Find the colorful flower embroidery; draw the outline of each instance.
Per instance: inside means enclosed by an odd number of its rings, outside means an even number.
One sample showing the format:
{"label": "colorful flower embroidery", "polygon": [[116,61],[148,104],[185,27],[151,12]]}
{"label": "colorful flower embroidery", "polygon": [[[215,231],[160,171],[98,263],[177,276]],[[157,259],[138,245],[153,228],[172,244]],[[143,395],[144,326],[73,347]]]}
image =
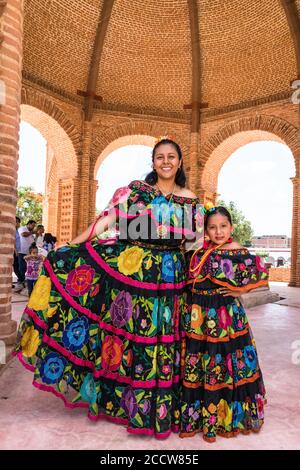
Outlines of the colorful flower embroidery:
{"label": "colorful flower embroidery", "polygon": [[95,274],[95,270],[91,266],[84,264],[72,270],[69,274],[67,278],[66,285],[66,289],[70,295],[75,296],[81,296],[85,294],[90,290],[93,280]]}
{"label": "colorful flower embroidery", "polygon": [[121,363],[123,353],[124,349],[123,343],[119,337],[115,336],[106,336],[102,346],[102,350],[101,367],[106,370],[114,371],[118,369]]}
{"label": "colorful flower embroidery", "polygon": [[68,349],[73,352],[80,350],[88,342],[89,336],[89,330],[88,321],[86,317],[82,317],[80,318],[74,318],[67,324],[65,329],[63,333],[62,339],[64,346]]}
{"label": "colorful flower embroidery", "polygon": [[48,306],[49,299],[51,288],[51,279],[44,275],[40,275],[34,287],[33,291],[31,295],[28,303],[28,307],[34,310],[45,310]]}
{"label": "colorful flower embroidery", "polygon": [[119,328],[125,325],[131,317],[133,309],[132,308],[132,299],[129,293],[125,291],[121,291],[117,296],[111,305],[110,312],[111,318],[113,323],[115,327]]}

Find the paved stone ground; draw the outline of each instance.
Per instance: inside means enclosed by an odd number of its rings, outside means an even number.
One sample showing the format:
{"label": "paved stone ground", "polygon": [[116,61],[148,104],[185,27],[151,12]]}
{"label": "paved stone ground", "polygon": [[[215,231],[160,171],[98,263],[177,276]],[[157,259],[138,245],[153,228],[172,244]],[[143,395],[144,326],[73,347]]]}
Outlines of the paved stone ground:
{"label": "paved stone ground", "polygon": [[[300,307],[299,303],[300,289],[289,288],[279,283],[272,283],[271,289],[275,289],[292,305],[268,304],[248,309],[248,316],[256,341],[267,392],[268,404],[266,408],[265,424],[260,434],[242,435],[232,439],[218,438],[215,444],[206,443],[199,435],[188,439],[181,439],[176,435],[170,436],[167,440],[159,441],[149,437],[129,435],[124,427],[103,421],[91,422],[85,415],[85,411],[81,409],[72,410],[64,407],[63,403],[53,395],[38,390],[31,386],[32,374],[23,368],[15,358],[0,377],[0,449],[96,449],[100,450],[125,449],[162,450],[243,449],[300,449],[300,363],[293,359],[293,344],[300,339]],[[13,304],[13,314],[15,319],[19,319],[25,305],[26,296],[14,295]]]}

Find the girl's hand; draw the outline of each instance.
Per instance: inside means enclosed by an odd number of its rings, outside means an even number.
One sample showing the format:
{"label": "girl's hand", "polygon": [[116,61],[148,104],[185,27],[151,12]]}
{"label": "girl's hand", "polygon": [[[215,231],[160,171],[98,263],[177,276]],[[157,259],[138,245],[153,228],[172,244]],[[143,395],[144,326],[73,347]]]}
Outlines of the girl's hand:
{"label": "girl's hand", "polygon": [[240,297],[243,293],[243,291],[241,290],[231,290],[228,288],[224,288],[226,287],[220,289],[221,296],[222,294],[225,297],[231,296],[232,297]]}

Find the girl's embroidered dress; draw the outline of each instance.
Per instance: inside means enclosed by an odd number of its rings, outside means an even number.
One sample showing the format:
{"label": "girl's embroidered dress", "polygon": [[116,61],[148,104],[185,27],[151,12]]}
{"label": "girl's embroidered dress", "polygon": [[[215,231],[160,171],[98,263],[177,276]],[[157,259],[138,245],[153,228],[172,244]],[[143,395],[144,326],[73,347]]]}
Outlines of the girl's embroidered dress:
{"label": "girl's embroidered dress", "polygon": [[265,390],[257,356],[256,347],[243,306],[238,298],[224,296],[220,294],[220,286],[246,291],[267,284],[267,272],[258,256],[251,255],[247,249],[226,250],[205,247],[196,251],[191,260],[187,299],[187,310],[184,317],[184,327],[186,331],[185,352],[183,363],[183,388],[180,437],[192,436],[202,430],[204,439],[214,442],[217,434],[230,438],[240,432],[260,431],[264,417],[263,410]]}
{"label": "girl's embroidered dress", "polygon": [[[55,252],[49,253],[24,313],[20,325],[18,342],[15,353],[26,367],[35,373],[33,383],[39,389],[51,392],[62,399],[67,406],[87,408],[89,417],[94,420],[101,417],[126,425],[129,432],[156,436],[160,438],[167,437],[171,431],[178,431],[180,414],[179,378],[180,372],[180,337],[179,320],[184,310],[185,303],[184,292],[186,280],[186,269],[181,244],[185,237],[193,232],[193,227],[184,229],[182,222],[187,207],[192,207],[195,218],[197,200],[178,196],[166,197],[142,181],[135,181],[125,188],[121,188],[116,192],[109,210],[104,215],[116,210],[119,220],[119,238],[110,239],[96,239],[83,243],[64,247]],[[133,236],[139,229],[141,233],[136,242]],[[166,222],[166,211],[170,214],[169,223]],[[149,229],[153,236],[149,242]],[[125,228],[126,236],[120,237]]]}

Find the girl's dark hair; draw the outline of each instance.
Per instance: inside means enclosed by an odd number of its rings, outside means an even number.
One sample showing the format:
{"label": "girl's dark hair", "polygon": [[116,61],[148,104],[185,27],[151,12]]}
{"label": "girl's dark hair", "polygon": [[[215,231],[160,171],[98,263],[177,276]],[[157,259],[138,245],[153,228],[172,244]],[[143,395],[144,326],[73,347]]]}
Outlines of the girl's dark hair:
{"label": "girl's dark hair", "polygon": [[45,233],[44,236],[43,241],[46,243],[54,243],[54,238],[51,233]]}
{"label": "girl's dark hair", "polygon": [[32,251],[30,250],[37,248],[37,246],[35,242],[34,242],[30,245],[29,249],[29,253]]}
{"label": "girl's dark hair", "polygon": [[[156,143],[152,151],[152,163],[154,160],[155,154],[158,147],[163,144],[168,144],[173,145],[173,146],[178,154],[180,162],[182,159],[182,152],[180,147],[175,141],[165,138],[167,139],[163,139]],[[179,186],[183,188],[186,184],[186,177],[183,166],[183,162],[180,167],[177,171],[175,178],[175,183]],[[146,176],[145,181],[152,186],[156,184],[158,180],[157,171],[153,170]]]}
{"label": "girl's dark hair", "polygon": [[208,222],[208,221],[211,216],[217,214],[223,215],[223,216],[227,217],[227,218],[231,226],[232,224],[232,218],[230,212],[225,207],[221,206],[218,206],[214,208],[209,212],[207,214],[205,217],[204,227],[206,230]]}

